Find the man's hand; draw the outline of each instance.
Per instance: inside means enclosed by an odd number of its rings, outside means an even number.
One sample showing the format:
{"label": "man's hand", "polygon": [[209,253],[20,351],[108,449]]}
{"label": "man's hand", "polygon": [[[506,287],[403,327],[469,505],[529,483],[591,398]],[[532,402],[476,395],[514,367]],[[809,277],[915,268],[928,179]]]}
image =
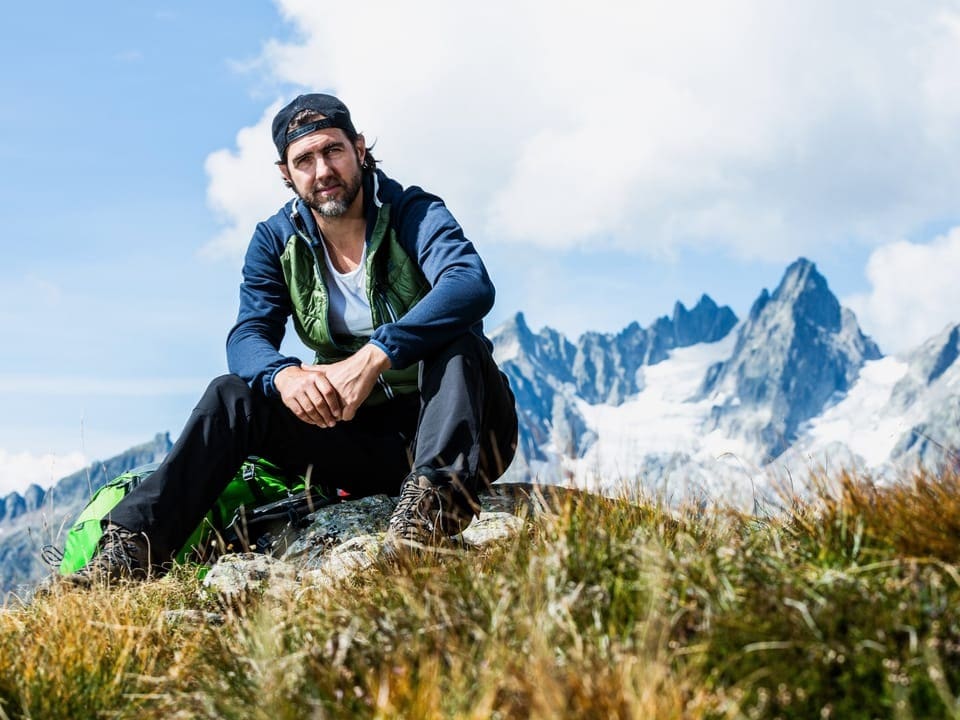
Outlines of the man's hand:
{"label": "man's hand", "polygon": [[390,367],[389,357],[375,345],[369,344],[347,359],[327,365],[307,365],[286,367],[275,375],[274,383],[285,405],[302,421],[328,428],[334,426],[339,420],[352,420],[357,410],[372,390],[379,374]]}
{"label": "man's hand", "polygon": [[327,379],[324,366],[305,365],[301,367],[291,366],[281,370],[275,375],[274,384],[281,396],[283,403],[302,421],[326,428],[333,427],[341,415],[341,405],[338,393]]}
{"label": "man's hand", "polygon": [[[352,420],[360,406],[370,394],[381,372],[392,367],[389,358],[377,345],[367,344],[351,356],[339,362],[323,366],[327,380],[332,384],[339,396],[341,412],[338,419],[346,421]],[[319,366],[305,366],[313,369]]]}

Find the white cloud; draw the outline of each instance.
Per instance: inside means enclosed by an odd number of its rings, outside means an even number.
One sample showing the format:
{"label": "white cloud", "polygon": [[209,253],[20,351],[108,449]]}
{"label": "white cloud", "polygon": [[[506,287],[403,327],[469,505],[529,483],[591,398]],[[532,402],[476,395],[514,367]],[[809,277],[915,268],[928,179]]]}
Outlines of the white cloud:
{"label": "white cloud", "polygon": [[[318,4],[308,0],[277,0],[281,12],[298,30],[298,41],[267,43],[262,62],[279,81],[337,93],[350,105],[359,128],[375,141],[388,173],[440,192],[476,239],[562,248],[600,245],[651,254],[671,254],[686,246],[720,245],[743,257],[782,260],[811,256],[839,241],[879,244],[906,236],[929,220],[955,212],[954,190],[960,181],[960,74],[960,13],[955,2],[907,4],[892,0],[867,3],[736,1],[731,3],[599,0],[586,9],[583,3],[493,0],[468,6],[436,0]],[[274,210],[282,193],[269,163],[274,159],[268,128],[274,105],[254,128],[241,130],[236,151],[221,151],[209,157],[210,198],[228,227],[210,246],[218,251],[242,252],[255,222]]]}
{"label": "white cloud", "polygon": [[957,271],[960,266],[960,226],[926,245],[901,241],[882,246],[873,252],[868,262],[866,273],[871,286],[870,292],[845,298],[842,303],[853,309],[865,331],[872,335],[885,353],[895,353],[910,349],[940,331],[948,324],[960,321],[960,285],[957,281]]}
{"label": "white cloud", "polygon": [[30,484],[36,484],[46,489],[62,478],[86,466],[88,462],[83,453],[55,454],[33,454],[25,452],[13,453],[0,448],[0,497],[15,491],[22,494]]}
{"label": "white cloud", "polygon": [[241,129],[237,134],[236,151],[224,149],[212,153],[206,160],[205,167],[209,180],[207,199],[209,205],[226,224],[221,232],[201,250],[207,257],[230,257],[240,255],[245,249],[257,223],[273,214],[292,195],[284,186],[279,172],[274,166],[276,151],[272,143],[270,128],[273,116],[282,105],[277,101],[269,107],[255,126]]}

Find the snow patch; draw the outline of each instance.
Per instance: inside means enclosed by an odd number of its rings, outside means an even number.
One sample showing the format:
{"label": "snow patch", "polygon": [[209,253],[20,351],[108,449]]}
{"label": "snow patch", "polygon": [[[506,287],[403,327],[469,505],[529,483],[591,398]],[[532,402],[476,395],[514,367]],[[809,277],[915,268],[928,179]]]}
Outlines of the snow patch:
{"label": "snow patch", "polygon": [[922,409],[914,406],[908,414],[890,411],[889,404],[892,391],[897,382],[907,374],[910,365],[892,356],[865,363],[857,381],[844,398],[811,422],[800,441],[809,452],[817,452],[837,443],[845,445],[863,460],[867,467],[875,467],[886,461],[898,440],[922,414]]}
{"label": "snow patch", "polygon": [[[643,468],[649,465],[652,456],[678,469],[670,484],[692,481],[690,470],[682,471],[679,466],[693,460],[699,465],[715,468],[716,482],[726,485],[724,481],[732,473],[740,475],[753,469],[750,464],[756,451],[742,440],[726,437],[720,432],[705,433],[703,427],[717,401],[715,397],[696,400],[708,367],[730,356],[736,341],[736,333],[732,332],[721,341],[674,350],[665,361],[643,368],[645,383],[642,391],[619,406],[601,404],[593,405],[577,399],[577,407],[598,439],[582,459],[565,461],[566,468],[585,484],[596,484],[596,478],[602,478],[605,486],[643,484]],[[704,473],[696,471],[696,476],[701,480]]]}

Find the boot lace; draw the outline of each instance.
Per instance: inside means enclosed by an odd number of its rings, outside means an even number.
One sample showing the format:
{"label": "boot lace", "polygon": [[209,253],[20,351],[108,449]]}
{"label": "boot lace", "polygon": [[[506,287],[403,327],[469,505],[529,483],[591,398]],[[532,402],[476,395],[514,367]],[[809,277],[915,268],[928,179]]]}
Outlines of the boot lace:
{"label": "boot lace", "polygon": [[148,556],[149,552],[146,537],[118,525],[109,525],[105,530],[100,543],[100,550],[87,566],[78,572],[85,575],[102,575],[112,579],[131,578],[142,578],[147,576],[149,568]]}

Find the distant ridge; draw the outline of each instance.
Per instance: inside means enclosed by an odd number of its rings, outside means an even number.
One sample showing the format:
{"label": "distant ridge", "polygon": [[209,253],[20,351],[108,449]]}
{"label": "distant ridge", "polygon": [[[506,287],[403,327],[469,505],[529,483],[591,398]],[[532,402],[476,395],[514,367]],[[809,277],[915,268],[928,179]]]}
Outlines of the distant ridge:
{"label": "distant ridge", "polygon": [[140,465],[161,460],[173,446],[168,433],[159,433],[151,441],[134,447],[109,459],[92,463],[89,467],[65,477],[46,490],[32,484],[23,495],[11,493],[0,500],[0,588],[4,593],[16,590],[17,586],[33,584],[51,570],[40,562],[39,553],[42,545],[62,539],[62,526],[80,511],[92,494],[109,480],[126,471]]}
{"label": "distant ridge", "polygon": [[539,471],[533,464],[551,464],[560,456],[584,457],[596,439],[578,406],[578,401],[618,405],[643,389],[642,368],[663,362],[674,349],[715,342],[725,337],[737,323],[736,315],[728,306],[719,307],[708,295],[703,295],[691,311],[678,301],[671,316],[661,316],[647,329],[634,322],[617,334],[586,332],[574,344],[556,330],[547,327],[534,335],[521,312],[492,332],[496,358],[515,391],[520,417],[520,452],[509,474],[512,479],[532,479]]}

